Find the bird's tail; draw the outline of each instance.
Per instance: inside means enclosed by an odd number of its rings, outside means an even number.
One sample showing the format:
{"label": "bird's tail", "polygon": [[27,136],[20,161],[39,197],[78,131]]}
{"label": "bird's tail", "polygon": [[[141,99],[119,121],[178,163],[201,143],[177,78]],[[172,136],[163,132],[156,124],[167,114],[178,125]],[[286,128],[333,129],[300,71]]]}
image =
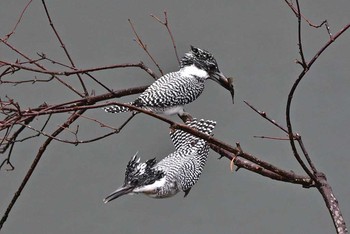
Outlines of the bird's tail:
{"label": "bird's tail", "polygon": [[[185,132],[181,130],[177,130],[175,131],[170,133],[170,136],[173,143],[177,151],[180,147],[197,144],[200,140],[198,137],[192,135],[192,134]],[[210,136],[212,132],[215,127],[217,121],[200,119],[200,120],[194,118],[194,119],[187,121],[186,122],[186,126],[187,125],[198,130],[199,131],[204,133]],[[205,141],[201,141],[201,144],[205,145]]]}
{"label": "bird's tail", "polygon": [[[132,110],[127,107],[115,105],[113,105],[103,108],[106,112],[113,113],[131,112]],[[131,103],[125,103],[131,105],[135,104],[131,102],[129,102]]]}

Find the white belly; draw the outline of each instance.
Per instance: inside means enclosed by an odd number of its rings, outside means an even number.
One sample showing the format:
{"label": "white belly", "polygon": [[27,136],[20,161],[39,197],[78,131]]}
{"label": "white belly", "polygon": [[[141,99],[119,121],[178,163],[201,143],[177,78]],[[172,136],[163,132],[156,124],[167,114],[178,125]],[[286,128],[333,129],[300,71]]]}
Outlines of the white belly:
{"label": "white belly", "polygon": [[166,115],[172,115],[177,114],[182,115],[184,112],[183,108],[185,107],[182,106],[173,106],[175,107],[166,108],[160,113],[162,113]]}

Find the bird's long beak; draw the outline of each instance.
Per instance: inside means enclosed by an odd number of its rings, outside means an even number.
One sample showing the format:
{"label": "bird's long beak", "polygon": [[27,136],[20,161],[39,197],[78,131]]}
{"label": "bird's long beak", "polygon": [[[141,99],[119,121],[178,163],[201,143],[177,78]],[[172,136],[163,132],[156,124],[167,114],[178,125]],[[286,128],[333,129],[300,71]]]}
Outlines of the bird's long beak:
{"label": "bird's long beak", "polygon": [[232,78],[228,78],[221,72],[217,72],[213,74],[214,75],[210,77],[211,79],[218,83],[225,88],[230,91],[232,99],[233,104],[234,102],[234,87]]}
{"label": "bird's long beak", "polygon": [[133,186],[127,185],[125,186],[123,186],[119,188],[113,192],[104,199],[103,200],[104,203],[107,203],[119,197],[127,194],[131,192],[134,188]]}

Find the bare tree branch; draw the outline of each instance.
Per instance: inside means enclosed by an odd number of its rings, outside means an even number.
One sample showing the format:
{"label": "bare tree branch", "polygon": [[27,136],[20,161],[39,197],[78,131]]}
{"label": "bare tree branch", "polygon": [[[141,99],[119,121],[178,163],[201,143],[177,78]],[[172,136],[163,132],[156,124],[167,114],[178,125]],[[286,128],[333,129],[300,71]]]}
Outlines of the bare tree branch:
{"label": "bare tree branch", "polygon": [[[52,24],[52,20],[47,8],[45,1],[46,0],[42,0],[42,3],[45,10],[46,15],[49,21],[50,26],[54,32],[54,33],[60,44],[60,45],[64,51],[72,66],[73,67],[75,68],[75,65],[66,47],[56,29],[53,23]],[[84,91],[84,95],[80,95],[83,96],[87,96],[88,94],[88,92],[84,82],[83,82],[82,78],[78,72],[77,75],[77,76]]]}
{"label": "bare tree branch", "polygon": [[132,19],[128,19],[130,25],[134,34],[136,37],[135,41],[136,41],[139,46],[143,49],[152,61],[156,66],[163,77],[164,74],[162,70],[159,65],[150,53],[147,47],[147,46],[142,40],[136,31],[134,26],[131,20]]}
{"label": "bare tree branch", "polygon": [[152,14],[151,13],[151,17],[152,17],[160,23],[165,26],[171,39],[175,54],[177,60],[179,65],[180,65],[180,60],[177,50],[176,44],[171,30],[170,31],[170,27],[168,21],[167,11],[164,11],[164,21],[160,20],[159,18]]}
{"label": "bare tree branch", "polygon": [[14,34],[17,28],[17,27],[20,23],[24,15],[24,14],[28,8],[29,6],[32,2],[32,0],[29,0],[28,2],[22,11],[17,21],[11,31],[7,34],[3,40],[7,41],[11,36],[13,34]]}
{"label": "bare tree branch", "polygon": [[22,182],[12,199],[5,212],[0,221],[0,230],[1,230],[8,217],[8,216],[20,195],[30,178],[41,158],[46,150],[46,149],[52,141],[54,139],[51,137],[55,137],[61,133],[64,129],[64,128],[69,126],[75,121],[79,118],[79,116],[85,112],[85,110],[81,110],[74,113],[65,121],[63,125],[56,130],[50,135],[53,136],[46,139],[46,140],[41,146],[33,162],[24,178]]}
{"label": "bare tree branch", "polygon": [[[347,228],[338,204],[330,185],[328,183],[324,174],[318,171],[312,162],[310,157],[303,143],[300,135],[298,134],[296,139],[292,128],[291,119],[291,105],[294,93],[300,82],[309,70],[313,64],[325,50],[330,45],[341,35],[350,27],[350,24],[347,25],[342,29],[323,46],[314,56],[310,61],[311,62],[306,63],[302,47],[301,34],[301,16],[299,2],[300,1],[296,0],[297,6],[297,12],[293,11],[297,15],[298,19],[298,36],[299,52],[302,58],[303,71],[300,74],[298,78],[293,85],[289,93],[286,108],[286,119],[290,143],[294,155],[297,160],[303,168],[306,173],[314,180],[318,189],[322,195],[324,200],[325,201],[333,221],[333,222],[338,234],[347,233]],[[298,152],[295,143],[295,139],[298,142],[308,163],[312,170],[312,173],[309,169],[304,163],[300,156]]]}

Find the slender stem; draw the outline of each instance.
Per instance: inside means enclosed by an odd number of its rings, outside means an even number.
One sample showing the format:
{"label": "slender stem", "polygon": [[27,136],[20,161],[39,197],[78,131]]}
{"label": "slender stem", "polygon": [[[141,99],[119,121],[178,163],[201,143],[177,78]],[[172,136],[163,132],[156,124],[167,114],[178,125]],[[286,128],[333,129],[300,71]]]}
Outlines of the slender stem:
{"label": "slender stem", "polygon": [[135,34],[136,38],[135,40],[139,46],[143,49],[152,61],[156,66],[161,74],[161,75],[165,75],[164,74],[161,68],[157,62],[150,53],[148,49],[146,44],[144,43],[138,34],[131,20],[129,18],[128,20],[130,25],[134,34]]}
{"label": "slender stem", "polygon": [[307,174],[315,181],[317,189],[319,190],[324,200],[329,211],[335,227],[338,234],[347,233],[346,225],[341,212],[339,206],[338,202],[334,195],[331,187],[322,173],[318,172],[316,168],[313,164],[310,157],[305,148],[300,136],[297,134],[297,140],[309,165],[313,172],[312,174],[309,169],[304,163],[301,158],[296,148],[295,141],[295,136],[293,132],[291,121],[291,105],[295,91],[301,81],[313,64],[325,50],[329,46],[341,35],[350,27],[350,24],[347,25],[337,33],[334,37],[331,35],[329,40],[314,56],[309,63],[305,63],[305,61],[303,57],[303,53],[301,45],[301,16],[300,11],[299,4],[298,0],[296,0],[297,4],[298,12],[298,28],[299,48],[299,52],[302,57],[302,61],[303,69],[297,79],[294,83],[288,95],[287,103],[286,108],[286,119],[291,148],[295,157]]}
{"label": "slender stem", "polygon": [[[47,8],[45,1],[46,0],[42,0],[42,3],[44,7],[46,15],[49,21],[49,23],[51,27],[54,32],[54,33],[66,55],[72,66],[75,67],[75,65],[63,41],[57,31],[54,25],[50,15]],[[86,87],[79,73],[78,72],[77,76],[84,91],[84,96],[87,96],[88,94],[87,88]]]}
{"label": "slender stem", "polygon": [[[29,169],[20,185],[18,189],[14,195],[5,212],[0,221],[0,230],[1,230],[9,215],[12,209],[24,188],[31,177],[35,169],[47,148],[52,141],[54,139],[50,137],[45,140],[45,141],[41,146],[36,156]],[[80,114],[84,114],[85,110],[79,110],[81,111],[74,112],[67,120],[64,124],[54,131],[51,135],[55,137],[61,133],[64,129],[70,125],[76,120],[79,118]]]}
{"label": "slender stem", "polygon": [[301,14],[300,9],[299,2],[300,1],[296,0],[297,7],[298,13],[297,11],[298,25],[298,41],[299,51],[301,58],[302,61],[301,64],[302,65],[304,69],[308,69],[307,64],[305,60],[302,44],[302,40],[301,25]]}

